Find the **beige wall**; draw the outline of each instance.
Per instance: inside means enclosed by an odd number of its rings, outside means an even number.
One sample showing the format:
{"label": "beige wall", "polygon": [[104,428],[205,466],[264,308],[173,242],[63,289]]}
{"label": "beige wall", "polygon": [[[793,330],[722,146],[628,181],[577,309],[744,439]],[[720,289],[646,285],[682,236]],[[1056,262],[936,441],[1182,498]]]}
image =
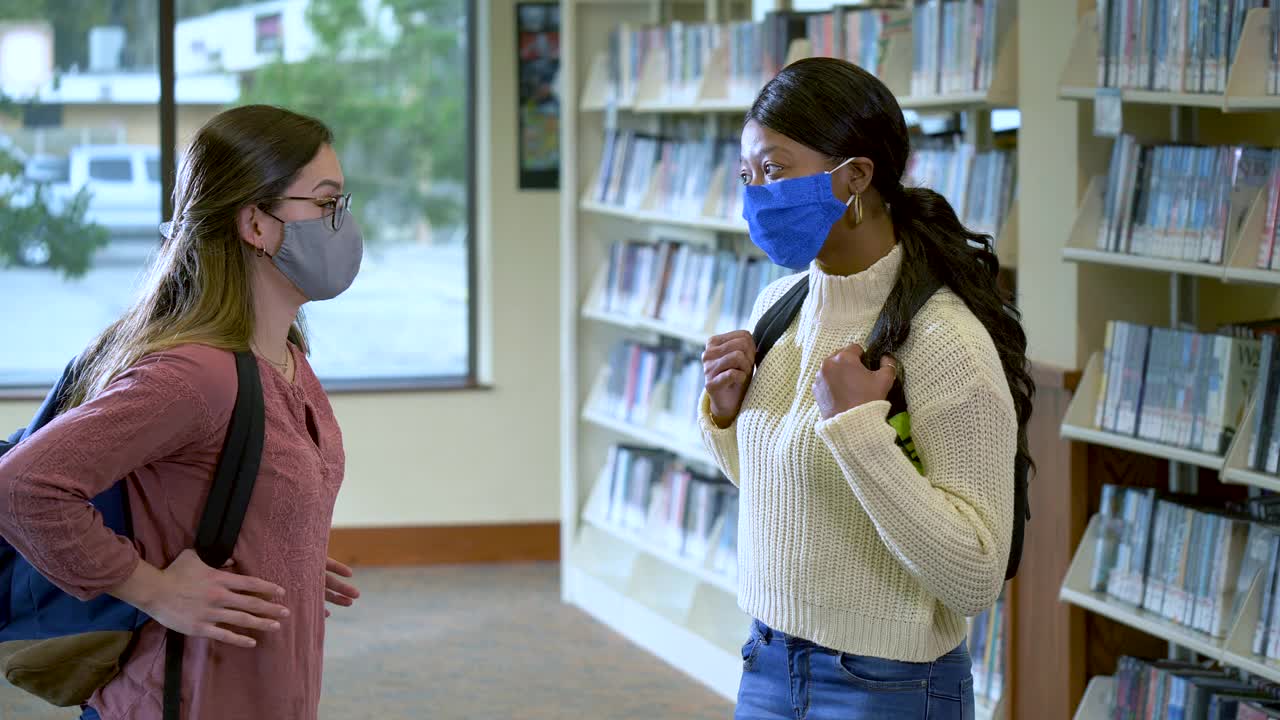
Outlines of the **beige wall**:
{"label": "beige wall", "polygon": [[[335,514],[336,526],[467,524],[557,520],[559,511],[558,428],[559,362],[557,358],[559,203],[555,192],[518,192],[516,157],[516,89],[513,0],[492,0],[478,4],[482,16],[479,48],[493,47],[492,53],[481,58],[477,90],[479,221],[476,231],[481,252],[482,344],[492,390],[461,392],[333,396],[332,401],[343,428],[348,457],[347,478]],[[34,403],[0,402],[0,428],[17,427],[31,414]]]}

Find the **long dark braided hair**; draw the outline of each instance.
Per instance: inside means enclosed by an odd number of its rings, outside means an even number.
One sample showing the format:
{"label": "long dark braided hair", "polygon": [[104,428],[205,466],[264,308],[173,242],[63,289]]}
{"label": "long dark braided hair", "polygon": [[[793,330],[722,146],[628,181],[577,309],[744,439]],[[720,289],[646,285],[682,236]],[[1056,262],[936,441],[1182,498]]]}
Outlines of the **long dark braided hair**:
{"label": "long dark braided hair", "polygon": [[865,351],[874,364],[889,347],[901,347],[910,332],[911,301],[918,288],[941,282],[962,300],[987,329],[997,349],[1014,402],[1019,425],[1016,463],[1022,468],[1034,468],[1027,446],[1026,426],[1031,414],[1035,388],[1026,354],[1027,341],[1018,309],[999,284],[999,265],[991,237],[967,230],[948,201],[931,189],[903,187],[902,180],[910,150],[909,136],[901,109],[891,91],[873,75],[850,62],[829,58],[810,58],[789,65],[762,89],[746,118],[829,156],[835,163],[851,157],[866,157],[874,163],[873,185],[887,203],[904,259],[897,280],[886,301],[886,326],[878,341]]}

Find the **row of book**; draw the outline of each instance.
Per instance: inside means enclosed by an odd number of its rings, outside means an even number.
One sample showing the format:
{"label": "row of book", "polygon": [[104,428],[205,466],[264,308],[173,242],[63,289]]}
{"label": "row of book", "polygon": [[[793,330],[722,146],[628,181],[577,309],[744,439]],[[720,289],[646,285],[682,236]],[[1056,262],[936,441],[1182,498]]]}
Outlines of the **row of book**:
{"label": "row of book", "polygon": [[605,512],[605,521],[626,530],[635,532],[672,553],[705,564],[730,580],[736,577],[736,556],[738,501],[737,489],[721,476],[704,475],[690,469],[669,453],[651,448],[623,445],[616,445],[610,448],[602,482],[608,482],[609,500]]}
{"label": "row of book", "polygon": [[896,40],[905,42],[911,31],[911,14],[899,8],[883,7],[851,7],[837,6],[830,11],[812,14],[807,17],[806,35],[811,45],[813,56],[845,59],[880,77],[885,77],[889,43]]}
{"label": "row of book", "polygon": [[642,209],[666,213],[675,217],[733,219],[740,218],[742,213],[742,193],[739,172],[739,140],[716,138],[691,139],[688,135],[662,137],[612,128],[607,130],[592,199],[600,203],[621,207],[633,211]]}
{"label": "row of book", "polygon": [[1204,664],[1171,660],[1145,660],[1123,655],[1117,662],[1115,698],[1110,717],[1114,720],[1162,720],[1168,718],[1179,718],[1183,720],[1264,720],[1280,718],[1280,688],[1257,678],[1246,678],[1234,671]]}
{"label": "row of book", "polygon": [[664,25],[620,24],[609,34],[607,76],[612,100],[625,104],[636,101],[645,66],[656,53],[665,65],[665,85],[658,96],[649,99],[676,102],[695,100],[716,51],[723,47],[727,57],[727,91],[730,97],[752,96],[783,68],[795,41],[808,40],[812,56],[844,58],[885,79],[890,70],[886,65],[891,42],[911,42],[913,55],[910,82],[911,95],[933,95],[985,90],[991,85],[1001,38],[1013,27],[1017,0],[916,0],[910,10],[889,3],[864,6],[839,6],[824,12],[781,10],[767,12],[762,20],[725,23],[671,23]]}
{"label": "row of book", "polygon": [[673,327],[715,335],[745,328],[756,298],[771,283],[789,272],[765,259],[671,241],[649,243],[638,241],[617,241],[611,247],[600,309],[607,313],[654,320]]}
{"label": "row of book", "polygon": [[678,344],[648,344],[623,339],[614,346],[609,355],[601,397],[596,399],[595,410],[620,422],[657,431],[669,437],[686,440],[691,444],[701,443],[697,428],[697,404],[704,386],[704,378],[700,352]]}
{"label": "row of book", "polygon": [[975,696],[994,703],[1001,699],[1004,691],[1004,671],[1006,658],[1005,631],[1004,625],[1006,608],[1002,595],[993,606],[974,617],[971,621],[969,632],[969,649],[972,660],[973,685]]}
{"label": "row of book", "polygon": [[914,150],[909,158],[906,174],[912,184],[933,189],[947,198],[967,228],[996,238],[1003,226],[1014,197],[1015,187],[1016,152],[1006,150],[995,150],[977,152],[972,144],[958,143],[950,147],[933,149],[927,146]]}
{"label": "row of book", "polygon": [[915,0],[912,8],[913,60],[910,88],[912,96],[947,94],[987,90],[992,83],[1000,43],[1015,21],[1016,0]]}
{"label": "row of book", "polygon": [[1164,495],[1155,489],[1104,485],[1101,498],[1100,521],[1090,588],[1214,638],[1224,638],[1242,611],[1246,597],[1256,581],[1262,585],[1261,611],[1253,631],[1251,652],[1269,658],[1280,658],[1280,603],[1276,603],[1280,566],[1280,496],[1268,495],[1224,507],[1205,506],[1198,496]]}
{"label": "row of book", "polygon": [[1228,237],[1239,234],[1253,201],[1280,168],[1280,151],[1253,147],[1227,146],[1154,145],[1142,143],[1130,135],[1121,136],[1114,145],[1104,201],[1103,215],[1096,244],[1099,250],[1160,258],[1222,264]]}
{"label": "row of book", "polygon": [[[1228,73],[1239,47],[1246,15],[1251,9],[1268,7],[1268,0],[1098,0],[1098,85],[1104,87],[1195,93],[1224,93],[1227,86]],[[1277,37],[1277,4],[1271,2],[1270,93],[1276,93],[1275,76]]]}
{"label": "row of book", "polygon": [[1280,473],[1280,423],[1278,419],[1280,407],[1280,339],[1274,333],[1263,336],[1260,353],[1261,357],[1257,383],[1259,389],[1252,419],[1252,434],[1248,448],[1248,465],[1255,471],[1276,474]]}
{"label": "row of book", "polygon": [[[1094,425],[1104,431],[1213,454],[1225,454],[1239,426],[1258,379],[1261,353],[1259,339],[1222,332],[1210,334],[1143,325],[1121,321],[1110,321],[1107,325],[1100,390],[1095,410]],[[1249,330],[1256,335],[1280,331],[1280,325],[1256,325]]]}

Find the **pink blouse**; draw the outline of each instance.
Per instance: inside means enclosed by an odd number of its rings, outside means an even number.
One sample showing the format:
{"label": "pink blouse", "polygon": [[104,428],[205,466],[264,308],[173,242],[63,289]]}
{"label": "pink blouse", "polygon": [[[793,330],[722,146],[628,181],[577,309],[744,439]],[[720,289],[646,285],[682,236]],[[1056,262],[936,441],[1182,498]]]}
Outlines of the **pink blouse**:
{"label": "pink blouse", "polygon": [[[238,386],[233,354],[205,346],[189,345],[146,357],[91,402],[62,415],[0,459],[0,534],[59,588],[85,600],[99,595],[128,579],[141,559],[163,569],[192,543],[227,430]],[[302,353],[292,347],[297,369],[293,385],[267,363],[259,361],[266,412],[266,431],[260,473],[233,557],[235,571],[283,586],[291,614],[274,633],[236,630],[259,640],[256,649],[243,649],[188,637],[184,661],[183,695],[185,720],[312,720],[317,717],[322,675],[325,567],[331,515],[346,465],[341,433],[325,393]],[[152,621],[140,631],[137,646],[120,675],[94,695],[91,704],[105,720],[161,720],[165,629]],[[131,542],[106,528],[88,500],[125,477],[135,537]]]}

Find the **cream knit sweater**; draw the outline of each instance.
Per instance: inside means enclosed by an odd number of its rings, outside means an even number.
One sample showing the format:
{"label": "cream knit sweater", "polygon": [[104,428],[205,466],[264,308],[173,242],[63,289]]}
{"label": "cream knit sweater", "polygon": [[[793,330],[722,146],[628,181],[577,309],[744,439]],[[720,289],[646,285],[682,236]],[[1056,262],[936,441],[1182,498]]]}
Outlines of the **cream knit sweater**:
{"label": "cream knit sweater", "polygon": [[[994,344],[984,327],[958,297],[944,288],[915,317],[909,339],[897,353],[912,419],[913,437],[925,471],[922,477],[895,442],[896,434],[886,421],[888,402],[870,403],[823,421],[810,388],[824,360],[843,346],[865,340],[897,276],[903,254],[898,246],[865,272],[846,277],[827,275],[814,266],[809,271],[810,292],[796,321],[779,340],[755,374],[736,422],[722,431],[710,420],[709,398],[703,393],[700,414],[705,443],[728,478],[740,487],[739,606],[774,629],[844,652],[912,662],[932,661],[956,647],[966,635],[965,618],[993,605],[1002,587],[1010,544],[1017,423],[1012,398]],[[756,301],[751,324],[798,280],[794,275],[772,284]]]}

